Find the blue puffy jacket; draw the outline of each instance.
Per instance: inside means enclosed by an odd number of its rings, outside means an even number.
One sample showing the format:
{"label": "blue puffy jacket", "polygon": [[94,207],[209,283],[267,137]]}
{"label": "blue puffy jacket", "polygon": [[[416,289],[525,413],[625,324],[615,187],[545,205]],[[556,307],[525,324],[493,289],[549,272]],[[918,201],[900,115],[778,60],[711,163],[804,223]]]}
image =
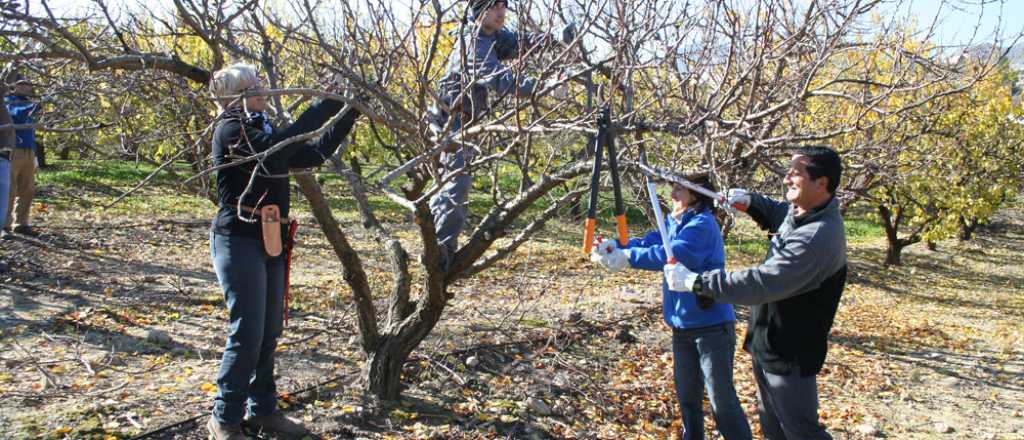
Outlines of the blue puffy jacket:
{"label": "blue puffy jacket", "polygon": [[[697,273],[724,268],[725,263],[724,244],[719,227],[711,210],[704,208],[699,211],[692,209],[685,211],[678,222],[670,215],[665,218],[673,254],[678,261]],[[735,320],[735,315],[732,305],[724,303],[716,303],[706,310],[699,307],[693,293],[670,291],[662,276],[663,300],[663,315],[665,323],[675,328],[692,328],[705,327]],[[667,259],[662,239],[658,231],[648,233],[645,237],[631,239],[628,244],[630,251],[630,265],[635,268],[662,272]]]}

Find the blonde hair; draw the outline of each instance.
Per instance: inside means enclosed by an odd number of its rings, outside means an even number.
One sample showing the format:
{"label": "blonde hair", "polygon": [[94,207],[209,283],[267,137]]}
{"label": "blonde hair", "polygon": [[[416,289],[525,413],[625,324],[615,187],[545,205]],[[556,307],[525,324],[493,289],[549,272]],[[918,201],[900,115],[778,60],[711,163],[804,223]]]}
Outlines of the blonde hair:
{"label": "blonde hair", "polygon": [[237,95],[247,88],[258,83],[258,74],[255,66],[243,63],[237,63],[214,72],[210,81],[209,86],[210,91],[218,107],[223,110],[225,108],[241,102],[239,98],[230,96]]}

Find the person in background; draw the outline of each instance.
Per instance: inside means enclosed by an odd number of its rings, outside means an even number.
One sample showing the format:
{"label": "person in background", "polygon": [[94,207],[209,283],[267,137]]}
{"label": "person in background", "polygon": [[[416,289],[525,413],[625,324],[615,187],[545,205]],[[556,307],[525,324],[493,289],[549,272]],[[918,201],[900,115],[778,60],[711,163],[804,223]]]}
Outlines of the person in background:
{"label": "person in background", "polygon": [[[471,20],[457,40],[449,58],[445,74],[439,83],[439,98],[443,107],[432,109],[431,124],[436,131],[448,126],[449,132],[455,132],[480,120],[489,113],[492,94],[496,100],[509,95],[528,97],[547,87],[536,79],[517,75],[501,61],[517,58],[536,47],[550,47],[557,43],[567,44],[575,40],[575,25],[571,23],[563,27],[556,36],[544,33],[513,32],[504,28],[508,4],[508,0],[470,0],[466,13]],[[470,173],[464,172],[449,180],[430,201],[430,208],[435,220],[435,229],[443,260],[440,265],[443,270],[448,271],[458,245],[458,237],[464,227],[466,218],[465,206],[472,181]],[[472,161],[472,152],[453,142],[440,157],[445,174],[462,169]],[[549,84],[553,87],[552,95],[566,100],[568,92],[564,82],[556,81]]]}
{"label": "person in background", "polygon": [[[36,143],[34,127],[16,129],[15,145],[10,155],[10,188],[3,234],[5,238],[10,238],[12,233],[30,236],[39,235],[31,226],[29,217],[31,205],[35,195],[35,178],[37,167],[35,152]],[[6,106],[14,125],[34,124],[40,107],[37,103],[32,101],[34,85],[16,73],[14,77],[13,93],[4,97]]]}

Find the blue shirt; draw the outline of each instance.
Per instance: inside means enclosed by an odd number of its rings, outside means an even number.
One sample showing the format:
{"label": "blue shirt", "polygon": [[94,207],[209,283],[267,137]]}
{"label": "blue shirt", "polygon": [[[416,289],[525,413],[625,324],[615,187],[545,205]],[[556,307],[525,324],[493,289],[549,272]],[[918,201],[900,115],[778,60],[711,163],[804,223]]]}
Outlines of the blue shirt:
{"label": "blue shirt", "polygon": [[[35,123],[34,117],[39,107],[37,103],[31,102],[27,96],[19,95],[9,95],[5,97],[5,103],[12,119],[13,124],[17,125]],[[35,128],[25,128],[16,130],[16,148],[29,149],[34,149],[36,145],[35,132]]]}
{"label": "blue shirt", "polygon": [[[665,219],[672,252],[678,262],[698,273],[716,269],[724,269],[725,261],[724,242],[717,222],[709,209],[696,210],[690,209],[682,214],[678,222],[670,215]],[[701,309],[696,301],[696,296],[689,292],[670,291],[666,282],[662,276],[663,300],[663,319],[669,326],[676,328],[699,328],[736,320],[732,305],[724,303],[716,303],[708,309]],[[667,260],[663,242],[659,232],[654,231],[641,238],[631,239],[628,244],[630,251],[630,265],[635,268],[662,272]]]}

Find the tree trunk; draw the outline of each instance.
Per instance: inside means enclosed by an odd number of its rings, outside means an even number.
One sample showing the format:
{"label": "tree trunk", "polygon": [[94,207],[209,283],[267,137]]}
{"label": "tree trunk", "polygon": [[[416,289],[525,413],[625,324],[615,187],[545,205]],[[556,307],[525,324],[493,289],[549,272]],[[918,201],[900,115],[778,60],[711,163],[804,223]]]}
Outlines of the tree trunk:
{"label": "tree trunk", "polygon": [[960,224],[960,230],[958,235],[959,241],[968,241],[974,238],[974,235],[980,223],[979,218],[974,218],[968,219],[961,215],[959,220]]}
{"label": "tree trunk", "polygon": [[891,266],[897,266],[901,265],[901,255],[902,251],[905,247],[920,241],[921,237],[915,234],[907,238],[899,238],[898,234],[901,217],[898,211],[894,216],[892,211],[885,205],[878,205],[878,212],[881,219],[886,234],[887,244],[885,264]]}
{"label": "tree trunk", "polygon": [[400,399],[403,367],[410,352],[403,350],[401,342],[391,338],[382,338],[376,350],[369,354],[363,366],[361,377],[366,391],[382,403],[395,402]]}
{"label": "tree trunk", "polygon": [[901,254],[903,247],[899,243],[895,243],[889,242],[886,250],[886,254],[885,265],[892,266],[901,266]]}
{"label": "tree trunk", "polygon": [[887,244],[886,257],[885,264],[892,266],[900,266],[902,262],[901,259],[902,250],[911,245],[920,242],[922,238],[916,234],[906,238],[900,238],[893,241],[888,241]]}
{"label": "tree trunk", "polygon": [[433,288],[429,287],[424,292],[420,302],[412,313],[409,319],[390,328],[377,339],[377,344],[370,349],[363,348],[367,356],[362,372],[364,391],[385,405],[399,400],[402,388],[402,376],[403,368],[409,356],[433,330],[442,315],[447,303],[445,284],[436,279],[437,283]]}
{"label": "tree trunk", "polygon": [[582,196],[574,197],[574,201],[570,202],[569,217],[572,221],[582,221],[583,216],[581,204]]}
{"label": "tree trunk", "polygon": [[36,146],[36,156],[38,163],[39,169],[44,169],[49,167],[47,161],[45,144],[37,139]]}
{"label": "tree trunk", "polygon": [[294,177],[299,184],[324,235],[334,252],[343,269],[342,276],[352,292],[355,302],[356,315],[359,326],[364,352],[375,351],[380,335],[376,318],[376,309],[373,303],[372,290],[358,254],[349,242],[346,235],[334,218],[320,187],[313,176],[306,174],[300,174]]}
{"label": "tree trunk", "polygon": [[887,244],[885,265],[900,265],[900,255],[901,249],[898,245],[898,226],[893,222],[891,209],[884,205],[878,205],[878,211],[885,232]]}

